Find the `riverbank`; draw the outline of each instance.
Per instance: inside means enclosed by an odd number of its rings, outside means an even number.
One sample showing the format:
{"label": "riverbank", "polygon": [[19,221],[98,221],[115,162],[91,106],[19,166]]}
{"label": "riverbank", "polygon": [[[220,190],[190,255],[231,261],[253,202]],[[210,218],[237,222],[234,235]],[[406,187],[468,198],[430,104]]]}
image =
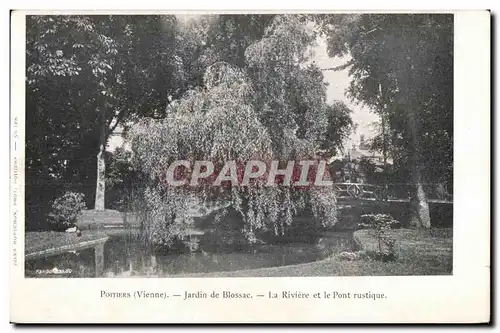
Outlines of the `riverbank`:
{"label": "riverbank", "polygon": [[[452,275],[453,249],[453,239],[452,228],[436,228],[428,230],[396,229],[389,231],[397,241],[398,258],[392,262],[384,262],[368,260],[362,260],[348,261],[340,259],[338,254],[324,260],[315,262],[288,266],[224,272],[219,272],[200,274],[193,274],[173,275],[169,277],[293,277],[316,276],[387,276],[410,275]],[[370,233],[369,229],[355,232],[355,238],[364,249],[375,245],[376,240]]]}

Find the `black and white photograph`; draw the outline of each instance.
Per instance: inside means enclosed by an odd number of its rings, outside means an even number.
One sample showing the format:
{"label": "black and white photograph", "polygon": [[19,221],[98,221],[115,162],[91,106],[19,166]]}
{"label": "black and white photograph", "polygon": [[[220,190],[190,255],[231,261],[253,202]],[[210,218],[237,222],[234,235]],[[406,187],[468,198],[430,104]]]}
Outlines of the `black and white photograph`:
{"label": "black and white photograph", "polygon": [[24,271],[25,278],[152,278],[221,277],[453,276],[454,102],[454,14],[448,13],[245,13],[117,15],[27,15],[25,48]]}

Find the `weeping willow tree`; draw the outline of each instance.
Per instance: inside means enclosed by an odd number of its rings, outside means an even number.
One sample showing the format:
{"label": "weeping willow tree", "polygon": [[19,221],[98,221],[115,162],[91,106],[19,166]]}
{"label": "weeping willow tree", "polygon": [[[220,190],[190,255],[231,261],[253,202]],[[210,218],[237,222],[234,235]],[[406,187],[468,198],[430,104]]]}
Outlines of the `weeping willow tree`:
{"label": "weeping willow tree", "polygon": [[[276,16],[268,26],[262,38],[253,43],[244,50],[246,66],[242,68],[220,61],[208,66],[203,77],[203,86],[190,91],[182,98],[170,104],[165,118],[160,120],[145,119],[133,126],[129,134],[135,163],[150,178],[143,194],[142,218],[149,238],[154,243],[169,245],[176,238],[186,238],[193,223],[188,210],[193,197],[208,204],[221,203],[237,212],[243,221],[242,232],[250,242],[257,241],[256,231],[269,231],[282,236],[287,227],[294,223],[294,216],[306,210],[312,212],[314,218],[325,226],[333,225],[336,221],[336,201],[333,187],[316,187],[298,188],[287,186],[267,186],[257,179],[251,186],[215,186],[209,183],[196,186],[167,186],[164,181],[165,170],[175,160],[210,161],[218,168],[229,160],[244,163],[250,160],[267,161],[271,160],[290,161],[310,158],[328,142],[332,145],[341,145],[342,134],[336,143],[331,143],[331,130],[347,133],[352,124],[344,106],[339,108],[326,104],[326,84],[319,68],[310,62],[311,51],[317,38],[311,28],[297,16]],[[339,128],[332,127],[331,120],[340,118],[331,115],[338,113],[348,118]]]}

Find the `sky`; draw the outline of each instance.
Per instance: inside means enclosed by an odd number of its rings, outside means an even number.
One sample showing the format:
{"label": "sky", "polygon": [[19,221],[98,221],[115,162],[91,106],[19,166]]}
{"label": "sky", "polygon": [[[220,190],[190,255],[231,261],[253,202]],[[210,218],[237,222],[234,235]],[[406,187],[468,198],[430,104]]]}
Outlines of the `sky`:
{"label": "sky", "polygon": [[[327,99],[329,103],[331,103],[336,100],[342,101],[353,111],[352,116],[353,121],[357,126],[356,132],[352,134],[350,139],[346,144],[346,148],[350,148],[353,143],[357,145],[359,144],[360,135],[364,135],[366,139],[374,136],[371,124],[375,121],[379,121],[379,117],[368,109],[360,105],[357,105],[345,96],[345,92],[351,82],[348,73],[348,69],[340,71],[323,71],[325,81],[329,83],[327,91]],[[326,40],[320,39],[314,51],[315,54],[314,59],[315,63],[321,68],[332,68],[346,63],[349,59],[331,58],[327,55]]]}
{"label": "sky", "polygon": [[[362,134],[367,139],[373,136],[373,132],[371,125],[374,121],[378,121],[379,117],[366,108],[351,101],[345,96],[345,92],[349,85],[350,81],[347,69],[340,71],[323,71],[325,81],[329,84],[327,90],[327,99],[330,104],[336,100],[342,101],[353,111],[352,116],[353,121],[357,126],[356,130],[345,144],[345,148],[350,149],[353,144],[359,145],[359,139]],[[327,55],[326,44],[325,40],[320,39],[314,51],[313,61],[321,68],[329,68],[338,66],[347,62],[346,58],[331,58]],[[111,136],[108,145],[107,150],[112,151],[123,144],[123,140],[120,134]]]}

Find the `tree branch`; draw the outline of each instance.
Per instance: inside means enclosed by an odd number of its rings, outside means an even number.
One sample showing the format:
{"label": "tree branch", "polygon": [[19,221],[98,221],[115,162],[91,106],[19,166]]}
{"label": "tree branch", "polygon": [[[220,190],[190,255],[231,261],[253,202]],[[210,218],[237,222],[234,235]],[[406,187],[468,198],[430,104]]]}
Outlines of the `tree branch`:
{"label": "tree branch", "polygon": [[340,71],[345,69],[353,64],[354,62],[355,61],[351,60],[346,63],[335,67],[327,68],[323,68],[320,70],[325,71]]}

